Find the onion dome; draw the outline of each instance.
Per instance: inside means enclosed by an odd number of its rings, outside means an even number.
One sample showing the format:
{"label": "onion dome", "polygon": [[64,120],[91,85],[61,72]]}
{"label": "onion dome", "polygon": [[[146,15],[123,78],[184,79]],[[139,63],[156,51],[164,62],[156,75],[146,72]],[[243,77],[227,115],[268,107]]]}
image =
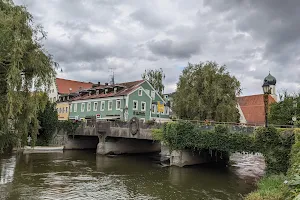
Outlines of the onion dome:
{"label": "onion dome", "polygon": [[276,85],[276,78],[270,74],[270,71],[269,74],[266,78],[265,76],[264,83],[268,83],[270,85]]}

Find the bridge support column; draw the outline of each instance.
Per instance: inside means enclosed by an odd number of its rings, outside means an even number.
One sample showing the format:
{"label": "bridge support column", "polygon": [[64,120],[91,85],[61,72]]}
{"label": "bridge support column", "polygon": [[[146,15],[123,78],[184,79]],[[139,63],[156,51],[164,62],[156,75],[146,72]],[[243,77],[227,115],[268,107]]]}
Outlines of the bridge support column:
{"label": "bridge support column", "polygon": [[144,153],[159,152],[160,150],[160,143],[149,140],[132,139],[122,138],[114,138],[108,137],[104,140],[100,140],[100,141],[97,147],[97,153],[102,155],[111,154],[121,154],[140,153]]}

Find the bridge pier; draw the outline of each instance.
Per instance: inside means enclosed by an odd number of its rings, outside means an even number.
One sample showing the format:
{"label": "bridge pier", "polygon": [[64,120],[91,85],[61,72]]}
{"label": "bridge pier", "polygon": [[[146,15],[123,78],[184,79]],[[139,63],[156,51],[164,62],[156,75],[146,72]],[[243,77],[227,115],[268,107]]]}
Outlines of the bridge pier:
{"label": "bridge pier", "polygon": [[149,140],[133,139],[125,138],[119,138],[107,137],[104,139],[99,141],[98,145],[97,146],[97,154],[105,155],[108,154],[123,154],[140,153],[144,153],[159,152],[160,150],[160,143],[158,142],[153,141]]}

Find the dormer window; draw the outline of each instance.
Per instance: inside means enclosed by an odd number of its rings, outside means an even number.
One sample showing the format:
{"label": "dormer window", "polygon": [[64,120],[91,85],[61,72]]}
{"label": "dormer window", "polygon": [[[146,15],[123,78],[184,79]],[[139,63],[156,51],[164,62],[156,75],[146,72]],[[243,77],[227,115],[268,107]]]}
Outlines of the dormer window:
{"label": "dormer window", "polygon": [[139,89],[138,92],[138,96],[142,96],[142,89]]}
{"label": "dormer window", "polygon": [[108,93],[108,89],[105,89],[104,93],[107,94]]}
{"label": "dormer window", "polygon": [[99,95],[99,90],[96,90],[96,94]]}
{"label": "dormer window", "polygon": [[117,93],[117,89],[119,88],[115,87],[114,89],[114,93]]}

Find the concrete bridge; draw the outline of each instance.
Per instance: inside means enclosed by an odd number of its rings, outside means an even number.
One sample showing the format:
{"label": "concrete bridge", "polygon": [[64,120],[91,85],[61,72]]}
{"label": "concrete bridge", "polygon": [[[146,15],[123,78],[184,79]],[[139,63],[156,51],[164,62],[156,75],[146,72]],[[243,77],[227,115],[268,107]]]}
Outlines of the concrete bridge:
{"label": "concrete bridge", "polygon": [[68,135],[68,139],[65,144],[65,149],[96,149],[97,153],[102,155],[111,154],[141,153],[159,152],[161,147],[160,142],[154,140],[152,136],[152,128],[159,128],[160,124],[154,124],[150,125],[137,120],[138,119],[134,119],[128,123],[115,121],[116,122],[100,121],[89,121],[81,126],[73,133]]}
{"label": "concrete bridge", "polygon": [[[105,155],[110,154],[122,154],[141,153],[160,152],[163,161],[166,160],[172,165],[180,166],[191,165],[210,162],[218,160],[223,161],[228,158],[219,158],[217,154],[213,154],[206,152],[195,152],[191,150],[170,151],[168,147],[160,142],[153,139],[152,130],[155,129],[160,128],[162,124],[155,123],[151,124],[144,123],[135,118],[129,122],[125,122],[113,121],[114,122],[92,120],[88,121],[82,125],[73,133],[68,135],[68,138],[65,143],[65,149],[96,149],[97,154]],[[237,126],[231,126],[231,131],[243,132],[250,133],[254,131],[254,128]],[[201,126],[202,129],[207,130],[211,130],[214,126],[206,126]]]}

